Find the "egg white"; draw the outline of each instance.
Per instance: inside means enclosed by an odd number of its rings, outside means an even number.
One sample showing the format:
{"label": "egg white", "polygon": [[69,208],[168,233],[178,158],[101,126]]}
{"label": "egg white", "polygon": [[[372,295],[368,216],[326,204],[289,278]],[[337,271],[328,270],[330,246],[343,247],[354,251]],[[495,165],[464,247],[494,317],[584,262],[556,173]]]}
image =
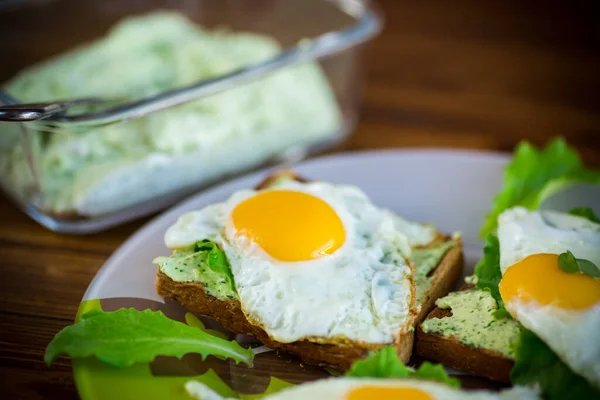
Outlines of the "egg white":
{"label": "egg white", "polygon": [[600,225],[581,217],[553,211],[530,211],[522,207],[516,207],[503,212],[498,218],[498,237],[500,244],[500,265],[503,274],[509,266],[511,266],[530,255],[542,253],[559,254],[569,250],[578,258],[587,259],[600,266]]}
{"label": "egg white", "polygon": [[[514,264],[531,255],[540,253],[559,254],[569,250],[578,258],[585,258],[600,266],[600,225],[581,217],[550,211],[529,211],[520,207],[505,211],[498,217],[498,235],[500,246],[500,261],[503,274]],[[595,386],[600,388],[600,343],[597,339],[600,328],[600,303],[584,310],[568,310],[552,305],[541,305],[533,301],[525,303],[517,299],[513,299],[505,304],[512,316],[541,339],[575,372],[586,378]],[[540,277],[540,284],[543,284],[543,277]]]}
{"label": "egg white", "polygon": [[[355,187],[318,182],[304,183],[293,181],[284,181],[277,184],[276,189],[301,191],[319,197],[334,209],[344,225],[346,236],[344,244],[331,255],[308,261],[284,262],[272,258],[257,245],[244,236],[236,234],[230,215],[236,205],[256,193],[253,189],[234,193],[227,201],[182,216],[167,232],[165,239],[167,246],[173,248],[187,247],[199,240],[208,239],[219,243],[228,257],[242,309],[249,321],[261,327],[275,340],[285,343],[307,338],[313,340],[330,339],[334,341],[345,339],[377,344],[390,343],[399,334],[408,330],[412,321],[411,306],[414,300],[414,285],[412,271],[406,260],[411,254],[411,244],[427,244],[436,236],[435,228],[405,221],[389,211],[374,206],[363,192]],[[409,237],[399,230],[399,226],[409,233]]]}
{"label": "egg white", "polygon": [[547,305],[541,305],[533,301],[527,303],[516,300],[512,300],[505,305],[511,314],[525,327],[533,332],[543,341],[576,373],[587,379],[594,386],[600,389],[600,341],[598,341],[598,332],[600,332],[600,303],[584,310],[566,310],[558,307]]}
{"label": "egg white", "polygon": [[[402,387],[419,389],[425,392],[432,398],[438,400],[531,400],[540,399],[538,390],[521,386],[518,386],[498,392],[479,390],[466,391],[448,386],[443,384],[429,381],[409,379],[338,378],[328,378],[287,388],[279,392],[263,397],[264,400],[327,400],[346,399],[351,390],[366,386],[389,387],[398,388]],[[192,398],[199,399],[225,400],[198,381],[189,381],[185,387]]]}

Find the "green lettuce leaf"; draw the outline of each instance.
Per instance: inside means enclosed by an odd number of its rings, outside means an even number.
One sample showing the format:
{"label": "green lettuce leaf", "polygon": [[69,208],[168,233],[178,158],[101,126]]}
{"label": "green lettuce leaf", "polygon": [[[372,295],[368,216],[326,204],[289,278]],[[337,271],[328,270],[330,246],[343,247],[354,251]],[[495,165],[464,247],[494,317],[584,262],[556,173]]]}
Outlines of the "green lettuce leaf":
{"label": "green lettuce leaf", "polygon": [[235,291],[233,276],[229,263],[223,251],[219,249],[216,243],[210,241],[206,239],[195,243],[195,252],[207,252],[207,260],[209,268],[215,272],[224,274],[227,278],[230,284],[231,288]]}
{"label": "green lettuce leaf", "polygon": [[569,250],[567,252],[560,254],[558,258],[559,266],[564,272],[571,273],[581,273],[590,276],[594,278],[600,278],[600,269],[592,262],[588,260],[575,258],[575,257]]}
{"label": "green lettuce leaf", "polygon": [[498,237],[490,233],[486,239],[486,243],[483,250],[484,254],[483,258],[478,262],[475,268],[475,275],[477,278],[477,288],[488,291],[496,301],[498,309],[494,312],[494,316],[498,319],[510,316],[505,308],[504,303],[501,297],[499,289],[499,284],[502,278],[500,266],[500,249]]}
{"label": "green lettuce leaf", "polygon": [[600,219],[591,208],[579,207],[580,208],[575,208],[569,211],[569,214],[579,216],[587,219],[592,222],[596,223],[600,223]]}
{"label": "green lettuce leaf", "polygon": [[552,141],[543,150],[538,150],[526,142],[520,143],[515,151],[513,159],[507,166],[504,173],[504,184],[502,190],[495,196],[491,212],[487,215],[480,233],[482,238],[495,231],[497,224],[497,216],[507,209],[517,206],[522,206],[532,210],[538,208],[544,199],[576,183],[600,183],[600,171],[588,169],[584,167],[576,151],[568,146],[563,139],[558,138]]}
{"label": "green lettuce leaf", "polygon": [[564,364],[548,346],[530,331],[523,329],[520,334],[515,351],[515,365],[511,372],[511,383],[520,385],[539,384],[546,400],[560,400],[600,398],[600,392],[595,390],[585,379],[571,371],[569,367]]}
{"label": "green lettuce leaf", "polygon": [[458,379],[448,376],[442,364],[435,364],[428,362],[423,362],[419,367],[412,375],[413,378],[436,381],[455,387],[460,387],[460,382]]}
{"label": "green lettuce leaf", "polygon": [[410,371],[398,357],[395,347],[391,346],[387,346],[378,351],[373,353],[368,357],[362,360],[356,361],[351,368],[346,374],[346,376],[355,377],[391,378],[404,378],[410,376]]}
{"label": "green lettuce leaf", "polygon": [[114,312],[93,311],[86,313],[80,321],[65,328],[56,335],[47,347],[44,359],[49,367],[61,354],[67,354],[74,358],[94,357],[114,368],[124,368],[139,362],[150,362],[157,356],[175,356],[179,358],[188,353],[197,353],[203,356],[213,355],[223,358],[228,358],[251,365],[254,355],[251,349],[245,349],[234,341],[228,341],[211,335],[200,329],[168,318],[160,311],[155,312],[150,310],[140,311],[133,309],[121,309]]}
{"label": "green lettuce leaf", "polygon": [[441,364],[432,364],[428,362],[424,362],[419,368],[415,370],[409,367],[405,366],[398,356],[394,346],[387,346],[378,351],[371,354],[368,358],[361,360],[355,362],[345,376],[354,377],[387,378],[412,378],[436,381],[447,384],[454,387],[459,387],[460,383],[458,379],[448,376]]}

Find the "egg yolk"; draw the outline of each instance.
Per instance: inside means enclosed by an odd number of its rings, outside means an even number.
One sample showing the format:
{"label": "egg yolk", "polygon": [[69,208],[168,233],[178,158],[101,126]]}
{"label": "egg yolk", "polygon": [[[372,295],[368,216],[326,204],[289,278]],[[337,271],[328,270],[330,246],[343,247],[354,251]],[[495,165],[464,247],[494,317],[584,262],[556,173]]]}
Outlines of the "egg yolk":
{"label": "egg yolk", "polygon": [[419,389],[408,387],[392,387],[370,386],[363,386],[354,389],[349,392],[346,397],[346,400],[369,400],[373,399],[384,400],[394,400],[398,399],[409,400],[434,400],[431,396],[425,392]]}
{"label": "egg yolk", "polygon": [[232,220],[237,234],[245,235],[256,243],[272,257],[282,261],[299,261],[310,260],[334,253],[345,242],[345,231],[342,221],[331,206],[319,198],[302,192],[287,190],[274,190],[260,193],[245,200],[236,206],[232,213]]}
{"label": "egg yolk", "polygon": [[525,258],[507,269],[499,285],[501,297],[506,303],[515,298],[525,302],[533,300],[542,305],[552,305],[566,309],[585,309],[600,301],[600,280],[580,273],[568,273],[561,270],[558,261],[558,254],[536,254]]}

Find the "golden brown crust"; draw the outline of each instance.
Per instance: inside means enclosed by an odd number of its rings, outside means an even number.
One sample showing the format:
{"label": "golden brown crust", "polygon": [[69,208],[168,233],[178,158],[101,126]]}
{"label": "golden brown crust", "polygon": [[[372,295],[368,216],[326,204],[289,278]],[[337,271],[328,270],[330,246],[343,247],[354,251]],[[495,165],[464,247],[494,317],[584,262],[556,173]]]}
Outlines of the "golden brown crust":
{"label": "golden brown crust", "polygon": [[[414,351],[417,356],[430,360],[442,363],[447,366],[461,370],[467,371],[477,376],[485,377],[498,382],[510,383],[510,372],[514,365],[514,361],[497,352],[489,350],[470,347],[459,342],[457,339],[436,334],[425,333],[419,325],[416,330],[415,346]],[[452,315],[451,310],[436,307],[426,318],[443,318]]]}
{"label": "golden brown crust", "polygon": [[[348,340],[343,343],[326,344],[305,340],[288,343],[280,343],[272,340],[264,330],[250,323],[246,318],[237,300],[221,300],[206,294],[203,283],[182,283],[173,281],[158,268],[156,279],[156,289],[159,296],[177,301],[193,312],[213,319],[230,331],[253,336],[270,348],[296,354],[306,363],[332,366],[345,370],[349,369],[353,362],[364,357],[371,351],[384,346]],[[419,310],[413,310],[414,316],[412,327],[422,321],[434,304],[437,298],[447,294],[461,274],[463,263],[462,245],[459,240],[457,245],[450,249],[432,273],[432,286],[425,302]],[[414,340],[414,330],[396,336],[394,343],[400,358],[404,362],[408,362],[412,352]],[[281,170],[267,178],[255,188],[260,189],[266,188],[282,176],[303,182],[307,181],[290,170]],[[434,245],[450,238],[440,234],[430,245]]]}
{"label": "golden brown crust", "polygon": [[299,182],[307,182],[308,180],[296,174],[294,170],[288,169],[281,169],[272,174],[268,176],[255,187],[256,190],[259,190],[267,188],[281,178],[286,178],[298,181]]}
{"label": "golden brown crust", "polygon": [[[438,265],[433,271],[431,275],[431,289],[426,295],[416,316],[415,325],[420,324],[434,307],[437,299],[444,296],[453,289],[461,276],[464,263],[464,258],[462,248],[462,239],[456,239],[457,244],[450,249],[448,251]],[[435,241],[431,244],[439,244],[439,241]],[[446,237],[445,240],[450,239]]]}

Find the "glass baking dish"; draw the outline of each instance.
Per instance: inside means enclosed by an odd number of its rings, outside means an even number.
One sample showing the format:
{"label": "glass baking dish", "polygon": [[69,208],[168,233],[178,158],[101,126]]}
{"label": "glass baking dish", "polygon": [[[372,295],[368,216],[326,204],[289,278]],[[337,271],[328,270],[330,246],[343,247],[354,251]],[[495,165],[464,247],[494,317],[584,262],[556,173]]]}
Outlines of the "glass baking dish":
{"label": "glass baking dish", "polygon": [[[84,97],[98,97],[107,101],[98,106],[74,108],[42,120],[26,122],[0,122],[0,185],[5,194],[37,221],[52,230],[76,234],[91,233],[157,211],[214,182],[263,166],[290,162],[338,144],[354,129],[361,92],[361,45],[380,31],[382,20],[369,1],[283,0],[134,0],[59,0],[55,1],[10,2],[0,9],[0,35],[15,45],[2,50],[3,64],[0,69],[0,104],[38,103]],[[66,58],[58,56],[75,48],[80,49]],[[104,37],[102,45],[89,44]]]}

